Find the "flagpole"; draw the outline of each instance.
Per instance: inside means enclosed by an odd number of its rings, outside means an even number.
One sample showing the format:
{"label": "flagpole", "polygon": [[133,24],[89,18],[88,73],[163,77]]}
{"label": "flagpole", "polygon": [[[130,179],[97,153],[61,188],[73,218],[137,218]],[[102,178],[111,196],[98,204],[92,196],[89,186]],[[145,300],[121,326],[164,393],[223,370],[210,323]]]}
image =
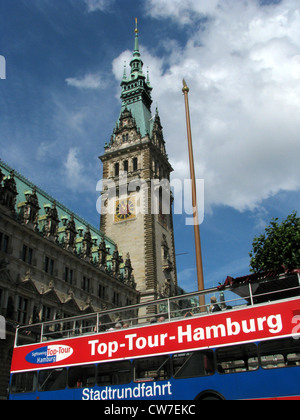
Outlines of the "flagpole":
{"label": "flagpole", "polygon": [[[205,288],[204,283],[204,279],[202,257],[200,230],[198,210],[197,201],[197,196],[196,183],[195,170],[193,148],[191,129],[190,113],[189,108],[189,102],[188,97],[189,89],[184,79],[183,81],[183,92],[185,100],[186,116],[187,130],[188,144],[190,167],[190,172],[192,188],[192,201],[193,211],[194,225],[195,239],[196,259],[197,267],[198,289],[199,291],[203,291]],[[205,310],[205,296],[200,296],[200,302],[201,309]]]}

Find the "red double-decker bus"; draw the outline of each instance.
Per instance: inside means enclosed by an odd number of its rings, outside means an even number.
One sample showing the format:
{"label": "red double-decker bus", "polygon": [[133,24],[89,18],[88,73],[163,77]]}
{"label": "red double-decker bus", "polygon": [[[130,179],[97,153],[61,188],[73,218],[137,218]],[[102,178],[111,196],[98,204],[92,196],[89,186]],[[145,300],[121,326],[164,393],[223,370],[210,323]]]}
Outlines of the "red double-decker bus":
{"label": "red double-decker bus", "polygon": [[[236,399],[300,399],[300,278],[298,270],[288,273],[273,273],[236,279],[228,279],[222,287],[134,306],[18,328],[11,369],[10,400],[32,399],[111,400],[213,400]],[[205,306],[198,306],[205,299]]]}

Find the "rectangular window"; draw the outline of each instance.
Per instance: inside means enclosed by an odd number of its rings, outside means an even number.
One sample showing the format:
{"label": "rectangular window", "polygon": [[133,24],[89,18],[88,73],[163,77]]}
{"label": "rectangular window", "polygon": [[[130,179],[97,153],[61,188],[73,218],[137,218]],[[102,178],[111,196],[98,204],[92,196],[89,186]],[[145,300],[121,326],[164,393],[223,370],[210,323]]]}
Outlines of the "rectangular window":
{"label": "rectangular window", "polygon": [[151,382],[164,381],[170,379],[171,373],[170,364],[170,360],[169,356],[159,356],[155,357],[136,360],[134,363],[134,381],[139,383],[140,382]]}
{"label": "rectangular window", "polygon": [[216,350],[217,364],[218,372],[221,374],[227,374],[245,372],[258,370],[259,366],[258,356],[258,352],[257,348],[255,344],[249,344],[245,345],[242,345],[223,348]]}
{"label": "rectangular window", "polygon": [[23,245],[22,259],[24,263],[25,261],[26,263],[27,249],[28,249],[27,246]]}
{"label": "rectangular window", "polygon": [[23,393],[29,393],[34,392],[36,388],[37,378],[37,377],[35,372],[31,372],[27,373],[21,373],[13,375],[10,391],[12,394]]}
{"label": "rectangular window", "polygon": [[89,293],[90,291],[90,279],[84,276],[83,275],[82,288],[83,290]]}
{"label": "rectangular window", "polygon": [[64,279],[65,281],[66,282],[72,285],[73,283],[73,270],[68,267],[65,267]]}
{"label": "rectangular window", "polygon": [[90,366],[83,366],[73,367],[69,369],[68,374],[68,387],[73,389],[75,388],[79,388],[94,387],[96,382],[96,368],[95,364]]}
{"label": "rectangular window", "polygon": [[260,355],[261,365],[263,369],[276,369],[280,368],[300,366],[300,344],[299,340],[294,340],[292,337],[287,339],[275,340],[260,343]]}
{"label": "rectangular window", "polygon": [[106,291],[106,290],[105,286],[101,285],[99,285],[98,292],[98,297],[102,299],[105,299]]}
{"label": "rectangular window", "polygon": [[31,265],[32,263],[33,250],[30,248],[28,248],[27,263]]}
{"label": "rectangular window", "polygon": [[54,260],[50,258],[47,256],[45,256],[44,271],[52,276],[54,275]]}
{"label": "rectangular window", "polygon": [[48,307],[44,305],[42,307],[42,322],[52,321],[52,308]]}
{"label": "rectangular window", "polygon": [[4,234],[2,238],[1,244],[1,248],[0,250],[5,253],[8,253],[9,241],[9,236]]}
{"label": "rectangular window", "polygon": [[214,374],[214,355],[213,351],[201,351],[197,352],[191,352],[179,354],[173,356],[173,376],[175,379],[179,379],[197,377],[209,376]]}
{"label": "rectangular window", "polygon": [[18,297],[17,316],[17,322],[21,324],[26,324],[27,322],[28,303],[28,299],[22,298],[23,297]]}
{"label": "rectangular window", "polygon": [[38,390],[42,392],[48,391],[52,391],[61,390],[66,388],[67,378],[67,370],[62,368],[61,369],[57,369],[47,370],[39,372],[38,385]]}
{"label": "rectangular window", "polygon": [[123,361],[121,362],[115,362],[103,364],[98,365],[97,374],[97,384],[100,386],[123,385],[131,382],[131,363],[128,361]]}
{"label": "rectangular window", "polygon": [[115,176],[119,176],[120,168],[119,163],[116,163],[114,166],[114,168]]}
{"label": "rectangular window", "polygon": [[22,257],[22,261],[26,263],[31,265],[32,264],[33,250],[27,246],[25,245],[23,245]]}
{"label": "rectangular window", "polygon": [[113,297],[113,304],[117,306],[119,306],[120,302],[120,297],[118,293],[114,292]]}

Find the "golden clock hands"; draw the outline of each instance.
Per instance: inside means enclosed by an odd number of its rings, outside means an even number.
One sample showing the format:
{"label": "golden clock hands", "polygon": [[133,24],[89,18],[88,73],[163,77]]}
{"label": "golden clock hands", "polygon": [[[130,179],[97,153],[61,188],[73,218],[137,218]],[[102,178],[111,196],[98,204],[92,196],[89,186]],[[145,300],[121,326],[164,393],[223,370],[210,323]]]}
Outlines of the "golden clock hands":
{"label": "golden clock hands", "polygon": [[125,214],[127,213],[127,203],[125,203],[121,205],[122,209],[122,213]]}

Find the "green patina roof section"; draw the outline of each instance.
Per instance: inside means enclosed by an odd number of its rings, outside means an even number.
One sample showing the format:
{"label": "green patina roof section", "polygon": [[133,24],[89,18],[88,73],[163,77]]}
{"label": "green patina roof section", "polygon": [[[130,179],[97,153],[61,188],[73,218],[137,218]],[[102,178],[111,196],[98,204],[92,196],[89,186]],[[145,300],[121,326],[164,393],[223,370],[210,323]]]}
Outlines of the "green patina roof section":
{"label": "green patina roof section", "polygon": [[125,108],[126,108],[132,112],[132,115],[136,122],[137,126],[140,131],[142,137],[144,137],[148,134],[151,138],[152,135],[154,120],[152,117],[151,111],[148,110],[146,106],[141,101],[130,104],[124,105],[123,105],[121,110],[120,117]]}
{"label": "green patina roof section", "polygon": [[126,108],[131,111],[143,138],[147,135],[152,136],[153,122],[151,108],[152,100],[151,95],[152,89],[149,78],[149,73],[146,78],[143,72],[143,63],[139,49],[138,30],[136,24],[133,57],[130,63],[131,68],[131,72],[128,78],[127,77],[125,68],[124,71],[123,79],[121,83],[122,89],[122,93],[121,97],[122,101],[122,107],[120,115]]}
{"label": "green patina roof section", "polygon": [[[89,226],[92,239],[97,240],[97,244],[98,246],[104,237],[106,244],[111,256],[116,247],[115,242],[108,238],[101,232],[86,221],[81,217],[76,214],[41,189],[37,187],[23,176],[14,170],[16,186],[18,192],[16,210],[18,213],[18,205],[26,202],[25,193],[31,192],[35,187],[40,209],[39,214],[41,220],[46,215],[44,206],[48,206],[52,207],[52,203],[56,202],[56,207],[60,221],[59,226],[59,240],[63,236],[64,230],[63,219],[67,217],[69,221],[73,215],[76,228],[78,232],[76,243],[78,251],[82,243],[84,234],[88,227]],[[5,177],[10,176],[10,174],[13,169],[1,160],[0,163],[0,168]],[[98,249],[95,245],[93,248],[93,258],[99,259],[97,253]],[[79,230],[83,231],[82,238],[79,235]]]}

